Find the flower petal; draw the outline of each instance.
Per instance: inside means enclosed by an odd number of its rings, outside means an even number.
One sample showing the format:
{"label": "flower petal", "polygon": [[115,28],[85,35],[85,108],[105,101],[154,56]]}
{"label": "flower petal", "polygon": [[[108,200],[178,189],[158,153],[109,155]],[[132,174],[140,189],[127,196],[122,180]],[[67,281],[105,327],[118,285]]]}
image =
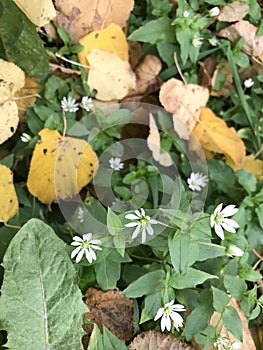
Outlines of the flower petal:
{"label": "flower petal", "polygon": [[220,237],[223,241],[224,239],[224,232],[221,226],[217,224],[215,224],[215,231],[219,238]]}
{"label": "flower petal", "polygon": [[162,316],[164,312],[164,308],[159,308],[155,317],[154,320],[155,321],[161,317],[162,317]]}
{"label": "flower petal", "polygon": [[226,224],[235,228],[239,228],[240,227],[239,225],[235,220],[231,219],[224,218],[223,221],[223,223],[227,223]]}
{"label": "flower petal", "polygon": [[92,233],[88,233],[83,235],[83,239],[84,241],[88,241],[89,242],[92,236]]}
{"label": "flower petal", "polygon": [[80,251],[77,256],[76,259],[76,263],[80,262],[82,258],[84,253],[84,249],[80,250]]}
{"label": "flower petal", "polygon": [[74,249],[71,253],[71,257],[72,259],[78,254],[82,247],[80,246],[78,246],[78,247]]}
{"label": "flower petal", "polygon": [[140,219],[140,216],[138,216],[134,214],[128,214],[124,216],[126,217],[124,218],[131,220],[136,220]]}
{"label": "flower petal", "polygon": [[74,236],[73,239],[74,241],[83,242],[83,239],[82,238],[78,236]]}
{"label": "flower petal", "polygon": [[123,225],[126,227],[130,227],[141,226],[139,222],[130,222],[130,223]]}
{"label": "flower petal", "polygon": [[225,230],[229,232],[234,233],[236,232],[236,229],[224,222],[222,222],[221,225]]}
{"label": "flower petal", "polygon": [[215,217],[217,213],[221,212],[223,205],[223,203],[221,203],[215,208],[214,213]]}
{"label": "flower petal", "polygon": [[138,235],[140,231],[141,227],[142,226],[138,225],[133,232],[132,237],[132,239],[135,239]]}
{"label": "flower petal", "polygon": [[225,217],[231,216],[237,213],[239,209],[234,206],[236,205],[230,205],[226,206],[222,211],[221,214]]}

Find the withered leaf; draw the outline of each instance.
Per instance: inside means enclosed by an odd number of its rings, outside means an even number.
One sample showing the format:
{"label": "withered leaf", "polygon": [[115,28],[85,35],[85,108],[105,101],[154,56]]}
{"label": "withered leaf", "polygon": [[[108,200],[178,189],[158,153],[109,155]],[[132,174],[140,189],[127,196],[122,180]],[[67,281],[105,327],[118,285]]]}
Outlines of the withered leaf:
{"label": "withered leaf", "polygon": [[249,4],[244,2],[238,1],[233,2],[233,3],[225,5],[221,10],[219,15],[218,16],[218,20],[226,22],[235,22],[241,20],[247,15],[249,11]]}

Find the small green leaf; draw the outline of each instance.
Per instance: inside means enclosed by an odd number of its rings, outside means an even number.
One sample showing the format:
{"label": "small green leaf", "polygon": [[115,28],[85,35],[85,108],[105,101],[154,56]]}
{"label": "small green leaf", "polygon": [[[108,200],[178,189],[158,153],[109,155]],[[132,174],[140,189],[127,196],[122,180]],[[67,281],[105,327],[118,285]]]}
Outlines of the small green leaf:
{"label": "small green leaf", "polygon": [[119,262],[113,261],[107,257],[107,259],[105,259],[101,262],[95,265],[95,269],[96,277],[98,283],[102,290],[107,290],[116,288],[117,282],[118,281],[120,277],[121,265]]}
{"label": "small green leaf", "polygon": [[122,232],[124,226],[121,220],[117,214],[110,208],[108,208],[107,217],[107,226],[110,233],[110,234],[114,236],[117,235],[121,232]]}
{"label": "small green leaf", "polygon": [[121,340],[120,340],[115,336],[104,326],[103,327],[103,333],[100,333],[98,326],[94,322],[94,326],[89,343],[88,350],[118,350],[127,350],[127,348]]}
{"label": "small green leaf", "polygon": [[143,323],[149,320],[154,318],[159,308],[163,307],[162,306],[161,302],[162,298],[162,292],[161,290],[151,294],[145,296],[142,310],[140,321],[140,323]]}
{"label": "small green leaf", "polygon": [[131,298],[135,298],[140,297],[144,295],[147,295],[152,294],[153,291],[157,291],[162,289],[164,284],[165,272],[162,270],[158,270],[147,273],[139,278],[135,281],[130,284],[122,293],[126,296]]}
{"label": "small green leaf", "polygon": [[256,191],[257,180],[255,176],[252,174],[246,171],[247,170],[239,169],[241,170],[237,170],[236,173],[238,177],[238,181],[244,188],[249,194]]}
{"label": "small green leaf", "polygon": [[225,287],[236,300],[241,300],[244,296],[245,291],[247,290],[247,286],[245,282],[237,276],[228,275],[224,275],[224,283]]}
{"label": "small green leaf", "polygon": [[188,268],[186,272],[187,273],[181,274],[183,275],[178,274],[174,274],[173,276],[173,280],[171,284],[171,286],[177,289],[194,288],[196,285],[201,284],[207,280],[217,278],[217,276],[209,274],[205,272],[192,268]]}
{"label": "small green leaf", "polygon": [[257,207],[256,208],[255,210],[258,217],[259,223],[261,228],[263,228],[263,203],[261,204]]}
{"label": "small green leaf", "polygon": [[212,287],[213,297],[213,303],[214,309],[218,312],[222,312],[224,308],[228,303],[230,299],[230,298],[227,293],[226,293],[223,291],[214,287]]}
{"label": "small green leaf", "polygon": [[234,308],[231,306],[227,306],[224,311],[222,317],[223,322],[227,330],[233,334],[238,340],[242,342],[242,323],[238,313],[235,308]]}

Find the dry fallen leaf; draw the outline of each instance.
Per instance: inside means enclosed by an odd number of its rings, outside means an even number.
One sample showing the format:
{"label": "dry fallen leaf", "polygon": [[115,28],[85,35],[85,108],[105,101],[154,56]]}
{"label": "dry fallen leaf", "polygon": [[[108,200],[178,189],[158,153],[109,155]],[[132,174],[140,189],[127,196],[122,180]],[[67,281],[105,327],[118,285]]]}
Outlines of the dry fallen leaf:
{"label": "dry fallen leaf", "polygon": [[78,39],[95,30],[101,30],[107,27],[109,24],[114,23],[122,27],[124,27],[127,20],[134,5],[134,0],[59,0],[55,0],[55,6],[58,12],[60,13],[58,17],[58,24],[68,30],[71,36]]}
{"label": "dry fallen leaf", "polygon": [[263,180],[263,161],[255,158],[253,154],[252,154],[248,156],[247,155],[244,162],[242,168],[243,169],[251,173],[255,176],[256,176],[258,180]]}
{"label": "dry fallen leaf", "polygon": [[101,49],[108,52],[113,53],[120,57],[123,60],[128,61],[128,44],[124,33],[121,28],[117,25],[112,23],[106,28],[100,31],[95,31],[87,35],[79,40],[79,43],[84,46],[84,49],[78,53],[78,57],[80,62],[85,65],[90,65],[87,59],[87,55],[94,49]]}
{"label": "dry fallen leaf", "polygon": [[173,161],[169,153],[167,152],[161,152],[160,143],[160,136],[159,132],[153,116],[150,112],[149,117],[149,127],[150,127],[149,131],[149,135],[147,139],[147,145],[152,152],[152,154],[153,158],[163,166],[168,167],[172,165]]}
{"label": "dry fallen leaf", "polygon": [[87,56],[90,65],[90,69],[88,77],[88,83],[90,90],[97,89],[96,99],[104,101],[118,100],[125,97],[131,89],[135,88],[136,80],[135,75],[130,66],[128,62],[123,60],[115,54],[111,53],[98,49],[93,49]]}
{"label": "dry fallen leaf", "polygon": [[129,61],[132,69],[135,70],[135,69],[139,62],[141,57],[142,52],[142,48],[140,43],[135,41],[128,41],[129,51]]}
{"label": "dry fallen leaf", "polygon": [[36,144],[31,161],[27,182],[27,186],[31,194],[39,199],[43,203],[49,205],[58,199],[64,199],[71,198],[80,192],[80,190],[90,182],[96,171],[98,164],[98,159],[96,154],[88,143],[84,140],[68,137],[61,136],[57,130],[42,129],[39,133],[42,142]]}
{"label": "dry fallen leaf", "polygon": [[[101,332],[104,324],[116,337],[118,337],[120,340],[125,341],[129,340],[132,336],[134,332],[133,319],[133,301],[130,299],[122,295],[120,291],[114,290],[110,290],[106,292],[101,291],[94,288],[89,288],[85,294],[86,299],[85,302],[90,310],[83,316],[92,322],[97,324]],[[86,329],[85,323],[83,326],[84,330]],[[91,329],[88,327],[88,331]]]}
{"label": "dry fallen leaf", "polygon": [[53,19],[56,17],[56,11],[53,4],[52,0],[40,0],[36,1],[28,0],[13,0],[17,5],[27,16],[35,25],[41,27],[48,23]]}
{"label": "dry fallen leaf", "polygon": [[[248,322],[243,312],[239,306],[236,300],[232,298],[229,303],[228,305],[232,306],[237,312],[241,320],[242,324],[243,340],[241,345],[240,350],[256,350],[256,348],[248,327]],[[233,336],[225,327],[223,323],[220,319],[222,315],[215,311],[211,318],[209,323],[213,326],[217,325],[220,320],[220,322],[218,328],[218,332],[221,336],[222,334],[226,335],[229,339],[230,343],[236,342],[240,343],[240,341]],[[212,344],[209,349],[209,350],[213,350],[215,349]]]}
{"label": "dry fallen leaf", "polygon": [[15,93],[23,87],[25,83],[25,74],[19,67],[12,63],[0,59],[0,118],[1,122],[0,135],[0,145],[4,142],[14,134],[17,128],[19,120],[18,113],[18,108],[16,102],[13,100]]}
{"label": "dry fallen leaf", "polygon": [[241,169],[245,159],[245,146],[243,142],[238,135],[234,128],[229,128],[224,121],[224,120],[218,117],[208,108],[202,108],[200,116],[200,121],[195,127],[193,131],[194,134],[199,141],[202,147],[206,150],[223,154],[232,161],[236,169]]}
{"label": "dry fallen leaf", "polygon": [[5,223],[10,219],[17,213],[19,208],[18,203],[18,201],[16,193],[13,182],[13,173],[10,169],[5,166],[1,164],[0,165],[0,222],[4,222]]}
{"label": "dry fallen leaf", "polygon": [[173,122],[175,130],[181,138],[185,139],[189,139],[191,132],[199,120],[200,111],[202,106],[205,106],[209,98],[209,90],[199,85],[193,84],[184,84],[179,80],[172,78],[167,81],[161,86],[159,98],[162,105],[168,112],[173,113]]}
{"label": "dry fallen leaf", "polygon": [[149,331],[143,332],[137,335],[132,342],[128,347],[129,350],[195,350],[192,346],[176,339],[172,334],[166,334],[151,330]]}
{"label": "dry fallen leaf", "polygon": [[234,3],[228,4],[221,8],[220,14],[218,16],[218,20],[226,22],[234,22],[242,20],[249,12],[249,6],[246,2],[235,1]]}
{"label": "dry fallen leaf", "polygon": [[162,68],[162,64],[159,58],[153,55],[146,55],[141,63],[137,66],[135,70],[136,78],[136,85],[135,89],[129,92],[128,96],[135,96],[148,94],[159,89],[160,83],[157,77],[160,72]]}
{"label": "dry fallen leaf", "polygon": [[248,21],[242,20],[234,24],[221,30],[218,35],[228,39],[232,42],[236,42],[239,38],[244,37],[244,44],[242,48],[243,51],[252,56],[259,56],[263,51],[263,35],[257,37],[256,35],[258,28],[248,22]]}

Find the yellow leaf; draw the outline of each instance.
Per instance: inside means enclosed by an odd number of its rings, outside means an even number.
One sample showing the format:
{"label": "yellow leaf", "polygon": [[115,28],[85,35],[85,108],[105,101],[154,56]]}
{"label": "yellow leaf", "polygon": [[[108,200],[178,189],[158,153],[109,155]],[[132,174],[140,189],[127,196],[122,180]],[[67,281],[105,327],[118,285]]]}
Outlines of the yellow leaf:
{"label": "yellow leaf", "polygon": [[224,154],[228,158],[231,160],[235,168],[238,169],[242,168],[245,158],[245,147],[243,142],[240,138],[233,127],[229,128],[223,120],[215,115],[209,108],[202,108],[200,116],[200,121],[194,128],[193,132],[199,141],[201,145],[205,150]]}
{"label": "yellow leaf", "polygon": [[90,53],[92,49],[101,49],[110,53],[114,53],[122,59],[128,61],[129,57],[128,51],[129,51],[127,42],[126,37],[124,33],[121,28],[117,25],[112,23],[108,27],[104,29],[99,31],[95,31],[87,35],[79,40],[80,44],[84,46],[84,48],[79,54],[78,52],[78,57],[80,62],[85,65],[89,65],[86,56]]}
{"label": "yellow leaf", "polygon": [[108,101],[122,99],[128,94],[129,90],[135,88],[136,80],[135,74],[131,69],[130,64],[122,59],[116,55],[99,49],[94,49],[86,56],[90,64],[90,71],[88,77],[88,83],[90,90],[97,89],[96,99],[104,101]]}
{"label": "yellow leaf", "polygon": [[175,130],[181,138],[185,139],[189,139],[191,132],[199,120],[200,111],[202,106],[205,106],[209,98],[209,90],[201,86],[194,84],[184,84],[179,80],[172,78],[167,81],[161,86],[159,98],[161,103],[165,109],[169,112],[173,114],[173,122]]}
{"label": "yellow leaf", "polygon": [[4,222],[5,223],[10,219],[17,213],[19,208],[17,196],[15,190],[13,183],[13,174],[11,170],[5,166],[1,164],[0,165],[0,222]]}
{"label": "yellow leaf", "polygon": [[43,203],[50,205],[54,200],[71,198],[80,192],[79,191],[91,181],[98,167],[98,159],[96,154],[88,143],[84,140],[68,137],[62,137],[57,130],[42,129],[39,133],[42,142],[36,144],[31,161],[27,182],[27,186],[31,194],[35,196]]}
{"label": "yellow leaf", "polygon": [[4,142],[14,134],[17,128],[19,120],[18,113],[18,109],[16,104],[13,100],[14,94],[24,86],[25,82],[25,74],[19,67],[12,63],[0,59],[0,118],[1,122],[0,135],[0,145]]}
{"label": "yellow leaf", "polygon": [[242,168],[243,169],[251,173],[255,176],[260,180],[263,180],[263,161],[255,158],[253,154],[250,155],[246,157],[244,162]]}
{"label": "yellow leaf", "polygon": [[27,16],[35,25],[41,27],[45,25],[50,22],[50,21],[56,17],[56,11],[53,4],[52,0],[39,0],[35,1],[29,0],[13,0],[17,5]]}

